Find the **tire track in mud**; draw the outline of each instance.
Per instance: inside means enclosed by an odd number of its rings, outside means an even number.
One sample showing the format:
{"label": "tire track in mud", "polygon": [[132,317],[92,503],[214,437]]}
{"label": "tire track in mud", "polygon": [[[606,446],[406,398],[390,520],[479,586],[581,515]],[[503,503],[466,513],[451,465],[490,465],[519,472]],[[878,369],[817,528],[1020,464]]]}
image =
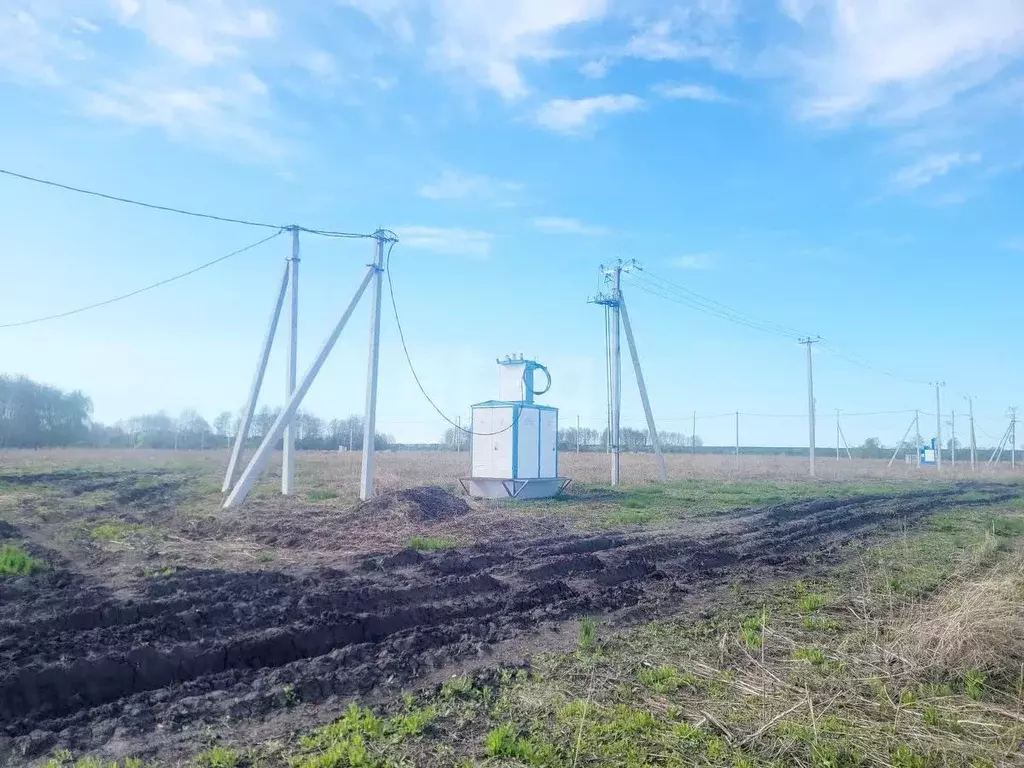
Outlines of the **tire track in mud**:
{"label": "tire track in mud", "polygon": [[896,497],[877,496],[795,502],[715,516],[705,536],[686,536],[679,530],[515,540],[426,555],[408,550],[355,563],[346,569],[323,569],[298,576],[269,572],[185,571],[143,584],[136,600],[116,600],[100,589],[81,586],[77,576],[57,568],[44,579],[21,579],[0,588],[0,761],[38,754],[57,745],[78,750],[95,748],[110,740],[143,742],[158,727],[171,730],[224,719],[256,719],[282,707],[285,685],[304,703],[364,693],[383,683],[400,684],[454,660],[486,652],[488,647],[537,625],[587,613],[620,609],[729,580],[737,572],[799,570],[807,557],[884,527],[913,521],[951,504],[990,503],[1014,496],[1004,487],[982,488],[991,498],[978,500],[979,486],[970,486],[972,501],[957,501],[958,490],[921,491]]}

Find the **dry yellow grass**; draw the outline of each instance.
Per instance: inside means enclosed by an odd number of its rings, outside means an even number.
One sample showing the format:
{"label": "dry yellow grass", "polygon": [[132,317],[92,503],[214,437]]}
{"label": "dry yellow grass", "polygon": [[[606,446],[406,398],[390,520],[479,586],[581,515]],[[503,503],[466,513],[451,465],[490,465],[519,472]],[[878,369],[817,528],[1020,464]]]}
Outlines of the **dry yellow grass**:
{"label": "dry yellow grass", "polygon": [[[72,449],[0,451],[0,472],[43,472],[76,468],[111,470],[169,467],[195,469],[206,482],[218,483],[227,463],[227,451],[174,451],[170,450]],[[795,482],[809,480],[806,457],[753,455],[669,454],[666,461],[670,480],[706,479],[724,481],[762,481]],[[427,485],[456,486],[459,478],[469,474],[469,453],[421,451],[379,451],[376,470],[377,486],[383,491]],[[940,475],[934,467],[920,467],[895,462],[889,469],[885,460],[857,459],[853,461],[818,458],[816,475],[820,481],[851,482],[870,480],[913,482],[975,478],[1001,478],[1024,477],[1024,467],[1013,474],[1008,466],[995,469],[981,467],[974,473],[961,462],[953,471],[947,464]],[[299,452],[297,463],[297,486],[301,493],[313,489],[330,490],[347,499],[357,495],[361,453]],[[560,457],[560,473],[579,484],[598,485],[610,482],[610,458],[607,454],[563,452]],[[623,454],[621,461],[622,482],[628,486],[658,482],[658,462],[651,454]],[[265,486],[279,481],[280,455],[274,457],[263,479]]]}
{"label": "dry yellow grass", "polygon": [[946,591],[916,608],[896,638],[893,648],[895,654],[909,672],[922,677],[963,678],[969,673],[998,677],[1003,680],[1017,679],[1024,669],[1024,551],[1019,550],[996,570],[985,575],[952,580]]}

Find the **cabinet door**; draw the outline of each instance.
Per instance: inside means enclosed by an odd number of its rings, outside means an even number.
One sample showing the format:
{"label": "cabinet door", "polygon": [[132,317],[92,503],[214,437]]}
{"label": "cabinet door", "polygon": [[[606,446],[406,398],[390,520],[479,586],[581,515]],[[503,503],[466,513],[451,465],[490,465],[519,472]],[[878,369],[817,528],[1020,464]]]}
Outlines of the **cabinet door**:
{"label": "cabinet door", "polygon": [[539,476],[543,478],[558,477],[557,441],[558,425],[557,411],[542,410],[540,418],[541,428],[540,451],[540,469]]}

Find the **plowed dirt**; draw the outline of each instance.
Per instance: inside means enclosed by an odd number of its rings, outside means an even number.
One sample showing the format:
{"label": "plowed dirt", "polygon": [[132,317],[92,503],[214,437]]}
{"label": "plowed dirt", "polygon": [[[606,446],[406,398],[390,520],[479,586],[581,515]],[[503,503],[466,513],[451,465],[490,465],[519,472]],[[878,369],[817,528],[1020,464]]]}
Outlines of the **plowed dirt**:
{"label": "plowed dirt", "polygon": [[[228,723],[267,722],[298,700],[321,720],[342,709],[346,697],[408,685],[456,660],[474,657],[533,628],[583,615],[635,607],[646,615],[675,610],[705,588],[744,577],[759,578],[799,569],[856,538],[914,521],[953,504],[988,503],[1013,496],[1004,487],[972,485],[964,501],[956,488],[899,495],[804,501],[717,515],[691,527],[641,532],[515,538],[443,552],[401,551],[339,562],[339,568],[256,572],[181,569],[168,577],[141,579],[128,599],[78,573],[54,551],[42,552],[54,566],[40,576],[0,581],[0,764],[19,765],[58,746],[106,754],[182,754],[197,747],[203,727],[213,723],[223,735]],[[19,539],[17,527],[4,525],[0,537]]]}

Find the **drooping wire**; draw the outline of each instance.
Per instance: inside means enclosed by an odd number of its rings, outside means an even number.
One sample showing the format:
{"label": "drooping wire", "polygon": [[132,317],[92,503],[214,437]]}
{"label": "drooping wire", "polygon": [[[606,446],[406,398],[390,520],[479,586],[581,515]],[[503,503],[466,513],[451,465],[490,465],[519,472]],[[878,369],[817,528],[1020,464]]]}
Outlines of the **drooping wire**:
{"label": "drooping wire", "polygon": [[641,279],[650,286],[671,293],[682,302],[693,308],[730,321],[789,338],[797,339],[808,334],[781,324],[759,318],[698,293],[665,278],[643,270],[638,272],[630,272],[625,274]]}
{"label": "drooping wire", "polygon": [[395,322],[403,352],[411,374],[420,392],[436,413],[446,422],[454,428],[467,435],[485,437],[493,436],[505,433],[514,428],[518,422],[523,409],[518,409],[511,423],[503,429],[493,432],[477,432],[463,427],[443,412],[426,390],[417,373],[409,352],[396,300],[390,266],[391,253],[396,242],[392,239],[385,260],[385,273],[387,277],[389,291]]}
{"label": "drooping wire", "polygon": [[[643,271],[625,273],[628,277],[635,278],[631,282],[633,286],[650,294],[661,297],[731,322],[765,332],[796,340],[805,335],[796,330],[780,324],[759,319],[690,290],[663,278]],[[852,365],[911,384],[926,385],[930,382],[905,376],[888,369],[876,366],[857,356],[843,352],[821,339],[823,349],[830,354]]]}
{"label": "drooping wire", "polygon": [[115,303],[168,284],[184,278],[251,250],[279,236],[284,230],[280,229],[263,239],[196,267],[187,271],[121,295],[66,311],[45,316],[0,325],[0,329],[5,329],[24,326],[67,317]]}
{"label": "drooping wire", "polygon": [[[260,228],[279,230],[286,229],[287,225],[235,218],[166,206],[114,195],[15,172],[5,169],[0,169],[0,174],[10,177],[76,193],[139,207],[196,218]],[[353,233],[296,226],[298,230],[311,234],[328,237],[362,239],[373,238],[374,234]]]}
{"label": "drooping wire", "polygon": [[853,365],[901,381],[912,384],[929,385],[931,382],[904,376],[885,368],[878,367],[855,355],[848,354],[837,349],[829,343],[823,340],[821,343],[822,348],[828,353]]}
{"label": "drooping wire", "polygon": [[727,308],[723,308],[707,301],[698,300],[690,297],[670,283],[651,279],[641,272],[626,273],[632,286],[645,292],[736,324],[796,341],[800,337],[799,333],[778,325],[757,319]]}

